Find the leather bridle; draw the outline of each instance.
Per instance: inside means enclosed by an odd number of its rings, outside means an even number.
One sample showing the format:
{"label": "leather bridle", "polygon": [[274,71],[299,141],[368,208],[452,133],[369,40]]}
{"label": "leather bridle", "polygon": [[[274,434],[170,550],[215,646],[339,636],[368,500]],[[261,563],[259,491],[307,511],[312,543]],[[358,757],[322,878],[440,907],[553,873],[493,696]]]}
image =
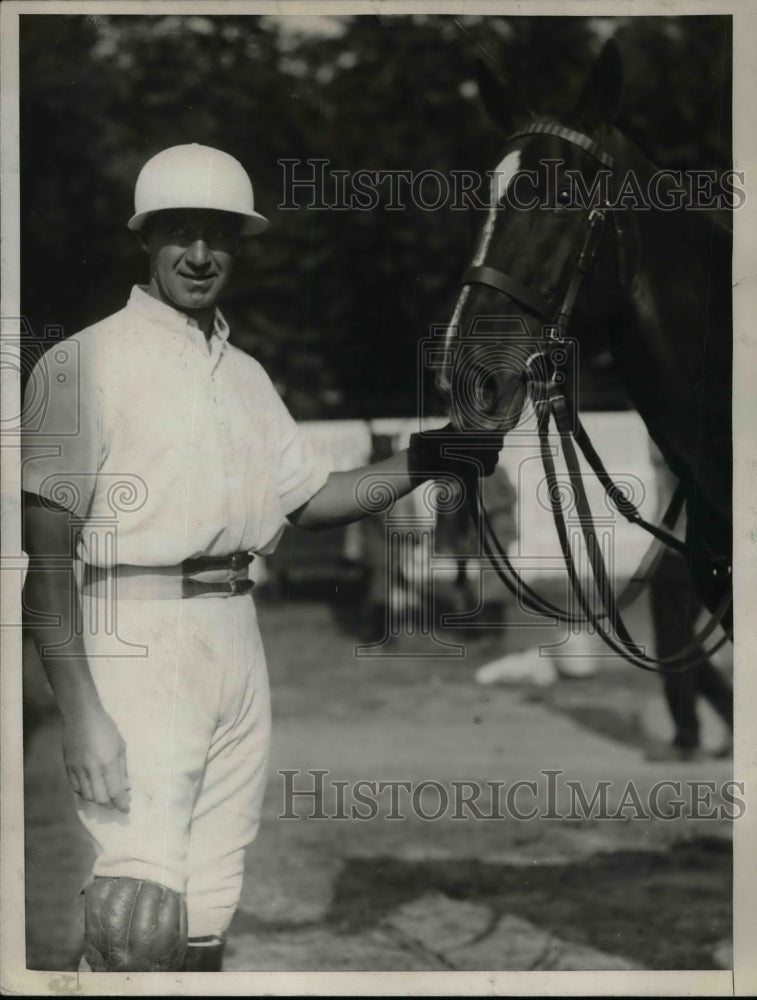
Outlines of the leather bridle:
{"label": "leather bridle", "polygon": [[[723,597],[707,625],[676,654],[658,659],[646,655],[642,647],[631,639],[619,611],[636,597],[660,560],[665,545],[691,560],[706,559],[714,575],[730,577],[731,569],[726,560],[718,559],[671,534],[685,498],[682,483],[677,488],[659,527],[646,522],[624,491],[612,482],[577,415],[571,414],[561,387],[566,381],[559,369],[567,363],[571,343],[565,339],[576,300],[597,257],[608,213],[614,229],[619,287],[626,283],[625,241],[618,214],[612,207],[609,198],[590,208],[566,292],[557,306],[540,291],[529,287],[489,263],[469,267],[463,275],[462,285],[483,284],[510,298],[540,319],[547,332],[542,345],[529,357],[524,370],[534,402],[542,459],[555,526],[572,588],[585,617],[561,609],[534,592],[518,575],[489,522],[477,480],[471,483],[468,494],[471,513],[485,552],[500,578],[526,607],[564,622],[590,624],[612,650],[642,669],[685,669],[706,661],[731,635],[725,634],[706,651],[701,645],[725,619],[732,604],[732,587],[726,587]],[[635,577],[620,600],[614,595],[590,509],[574,445],[574,439],[617,512],[654,536],[655,541],[643,563],[644,571]],[[597,611],[583,587],[570,544],[549,435],[550,418],[556,422],[601,611]],[[550,135],[579,147],[612,172],[615,160],[587,135],[553,122],[538,121],[510,136],[510,141],[524,136]]]}
{"label": "leather bridle", "polygon": [[[580,289],[596,258],[603,233],[607,212],[610,211],[616,241],[619,285],[625,285],[625,239],[618,213],[610,210],[609,202],[605,201],[598,206],[590,209],[583,238],[568,287],[558,308],[546,298],[541,291],[528,287],[503,271],[488,264],[469,267],[463,276],[462,285],[484,284],[504,294],[525,307],[550,327],[550,338],[559,342],[564,339]],[[582,133],[551,122],[535,122],[511,136],[509,141],[529,135],[550,135],[571,143],[588,153],[610,172],[614,169],[614,158],[603,151],[595,141]]]}

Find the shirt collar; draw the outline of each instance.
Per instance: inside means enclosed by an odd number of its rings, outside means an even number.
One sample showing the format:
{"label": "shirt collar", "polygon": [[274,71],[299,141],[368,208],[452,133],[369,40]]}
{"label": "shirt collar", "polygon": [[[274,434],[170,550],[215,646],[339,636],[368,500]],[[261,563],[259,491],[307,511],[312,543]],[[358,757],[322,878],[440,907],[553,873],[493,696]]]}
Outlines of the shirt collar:
{"label": "shirt collar", "polygon": [[[128,307],[137,310],[152,321],[178,332],[186,333],[188,327],[194,330],[199,329],[194,320],[148,293],[145,286],[134,285],[128,303]],[[223,344],[228,341],[230,329],[220,309],[216,308],[214,316],[213,329],[213,335]]]}

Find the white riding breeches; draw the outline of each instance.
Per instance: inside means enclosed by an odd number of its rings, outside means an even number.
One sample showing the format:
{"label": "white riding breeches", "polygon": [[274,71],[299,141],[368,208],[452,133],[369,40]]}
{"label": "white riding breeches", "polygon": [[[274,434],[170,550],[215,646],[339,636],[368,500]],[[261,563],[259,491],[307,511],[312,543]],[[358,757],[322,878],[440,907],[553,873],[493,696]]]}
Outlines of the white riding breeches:
{"label": "white riding breeches", "polygon": [[259,826],[270,743],[270,699],[266,663],[253,600],[250,595],[168,600],[119,600],[116,604],[115,634],[105,626],[106,601],[83,597],[84,641],[90,668],[103,704],[125,740],[131,792],[129,814],[76,798],[79,815],[99,851],[92,874],[150,879],[186,895],[189,936],[223,935],[231,920],[241,893],[245,848],[254,840]]}

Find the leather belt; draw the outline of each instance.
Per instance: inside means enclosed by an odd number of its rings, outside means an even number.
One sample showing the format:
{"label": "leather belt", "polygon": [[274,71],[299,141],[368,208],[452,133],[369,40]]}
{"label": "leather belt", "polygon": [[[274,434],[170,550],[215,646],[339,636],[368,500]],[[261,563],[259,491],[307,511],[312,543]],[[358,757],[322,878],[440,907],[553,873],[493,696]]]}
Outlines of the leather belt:
{"label": "leather belt", "polygon": [[254,557],[245,551],[223,556],[207,556],[192,558],[172,566],[141,566],[121,564],[111,567],[103,567],[87,564],[83,566],[82,594],[101,599],[147,600],[154,599],[172,600],[211,596],[229,597],[248,594],[255,585],[248,577],[248,568]]}

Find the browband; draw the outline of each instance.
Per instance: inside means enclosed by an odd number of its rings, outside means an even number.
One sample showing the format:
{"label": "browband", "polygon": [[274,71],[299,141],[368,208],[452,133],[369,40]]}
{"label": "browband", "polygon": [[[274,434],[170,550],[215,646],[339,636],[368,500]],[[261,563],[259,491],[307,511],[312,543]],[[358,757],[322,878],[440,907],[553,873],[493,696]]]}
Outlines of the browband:
{"label": "browband", "polygon": [[596,141],[583,133],[553,122],[544,121],[534,123],[510,135],[508,141],[524,136],[541,134],[554,136],[569,142],[583,149],[605,166],[612,170],[614,163],[613,157],[603,151]]}

